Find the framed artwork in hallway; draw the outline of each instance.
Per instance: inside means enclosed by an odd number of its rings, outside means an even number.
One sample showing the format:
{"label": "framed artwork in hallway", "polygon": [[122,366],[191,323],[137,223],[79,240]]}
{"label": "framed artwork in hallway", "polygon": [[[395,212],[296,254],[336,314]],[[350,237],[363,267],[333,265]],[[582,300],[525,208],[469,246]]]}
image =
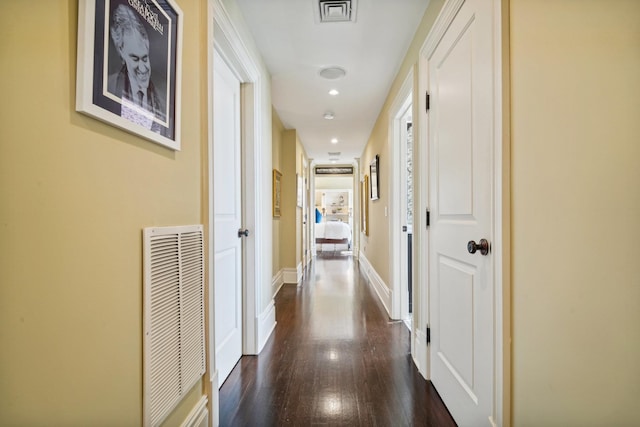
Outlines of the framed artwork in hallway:
{"label": "framed artwork in hallway", "polygon": [[379,189],[380,184],[379,167],[379,155],[375,155],[374,160],[370,164],[371,187],[371,191],[370,196],[371,200],[377,200],[380,198]]}
{"label": "framed artwork in hallway", "polygon": [[180,104],[182,21],[182,12],[174,0],[84,0],[79,2],[76,107],[77,111],[174,150],[180,150]]}
{"label": "framed artwork in hallway", "polygon": [[279,218],[281,215],[281,187],[282,189],[281,183],[282,173],[275,169],[273,170],[272,191],[272,205],[273,217]]}

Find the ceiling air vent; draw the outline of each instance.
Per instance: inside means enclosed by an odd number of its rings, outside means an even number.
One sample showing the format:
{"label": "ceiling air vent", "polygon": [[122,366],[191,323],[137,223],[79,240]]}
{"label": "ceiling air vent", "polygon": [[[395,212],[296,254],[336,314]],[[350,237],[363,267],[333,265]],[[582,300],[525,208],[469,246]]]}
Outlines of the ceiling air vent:
{"label": "ceiling air vent", "polygon": [[328,152],[328,155],[331,157],[339,157],[341,154],[341,152]]}
{"label": "ceiling air vent", "polygon": [[317,2],[317,9],[316,22],[322,23],[329,22],[355,22],[356,14],[356,0],[313,0]]}

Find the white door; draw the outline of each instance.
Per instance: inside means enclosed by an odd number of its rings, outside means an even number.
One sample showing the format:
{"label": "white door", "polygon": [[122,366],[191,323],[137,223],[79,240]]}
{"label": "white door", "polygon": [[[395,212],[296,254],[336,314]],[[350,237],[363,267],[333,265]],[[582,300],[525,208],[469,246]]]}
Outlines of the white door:
{"label": "white door", "polygon": [[429,250],[430,276],[431,375],[433,383],[458,425],[472,427],[491,425],[490,419],[494,419],[494,333],[494,292],[493,270],[494,260],[492,254],[469,253],[468,241],[492,240],[493,197],[492,193],[493,141],[492,4],[491,0],[466,0],[429,59],[428,71],[430,102],[429,120],[431,237]]}
{"label": "white door", "polygon": [[214,210],[214,261],[215,353],[216,367],[218,371],[218,386],[221,386],[241,356],[242,352],[242,240],[238,235],[242,225],[242,207],[240,109],[240,82],[218,54],[214,55],[214,108],[213,115],[214,140],[213,144]]}

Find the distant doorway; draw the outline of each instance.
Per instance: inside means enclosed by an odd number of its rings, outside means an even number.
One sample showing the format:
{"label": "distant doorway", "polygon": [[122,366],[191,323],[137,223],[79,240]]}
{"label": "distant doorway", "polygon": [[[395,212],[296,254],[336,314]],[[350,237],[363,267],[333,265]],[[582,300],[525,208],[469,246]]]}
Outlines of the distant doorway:
{"label": "distant doorway", "polygon": [[318,175],[314,174],[314,211],[312,215],[314,224],[313,229],[313,251],[316,256],[352,255],[354,239],[354,205],[353,174],[333,175],[326,174]]}

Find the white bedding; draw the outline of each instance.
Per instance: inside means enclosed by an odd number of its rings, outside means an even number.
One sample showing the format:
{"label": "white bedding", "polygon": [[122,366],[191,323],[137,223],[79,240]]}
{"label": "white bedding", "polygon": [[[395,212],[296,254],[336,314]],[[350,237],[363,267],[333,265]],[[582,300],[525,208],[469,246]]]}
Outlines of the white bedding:
{"label": "white bedding", "polygon": [[315,239],[346,239],[347,243],[316,243],[316,251],[336,251],[349,250],[352,238],[351,233],[351,227],[346,223],[338,221],[331,221],[327,222],[315,223]]}

